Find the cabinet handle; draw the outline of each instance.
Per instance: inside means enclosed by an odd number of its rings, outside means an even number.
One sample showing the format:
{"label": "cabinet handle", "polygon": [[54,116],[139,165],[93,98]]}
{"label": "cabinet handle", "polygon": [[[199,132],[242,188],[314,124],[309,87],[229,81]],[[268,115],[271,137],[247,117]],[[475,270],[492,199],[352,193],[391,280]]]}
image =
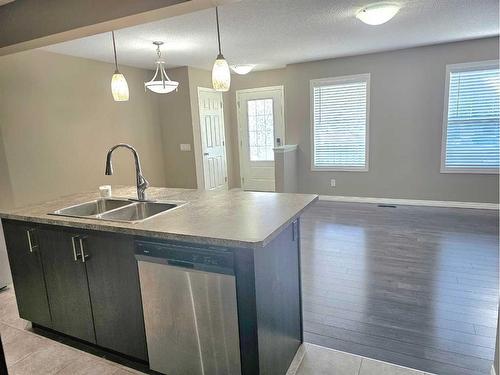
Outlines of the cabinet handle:
{"label": "cabinet handle", "polygon": [[297,228],[298,220],[294,220],[292,223],[292,241],[295,241],[297,238]]}
{"label": "cabinet handle", "polygon": [[78,237],[79,236],[72,236],[71,239],[72,243],[72,247],[73,251],[74,261],[78,261],[78,254],[76,248],[76,242],[75,242]]}
{"label": "cabinet handle", "polygon": [[89,256],[87,253],[86,255],[84,250],[83,239],[84,241],[85,237],[80,237],[77,239],[79,239],[81,254],[81,260],[84,264],[89,257]]}
{"label": "cabinet handle", "polygon": [[31,233],[35,230],[33,229],[29,229],[25,232],[27,233],[27,237],[29,248],[29,252],[32,253],[35,251],[33,250],[37,247],[36,243],[34,246],[31,236]]}

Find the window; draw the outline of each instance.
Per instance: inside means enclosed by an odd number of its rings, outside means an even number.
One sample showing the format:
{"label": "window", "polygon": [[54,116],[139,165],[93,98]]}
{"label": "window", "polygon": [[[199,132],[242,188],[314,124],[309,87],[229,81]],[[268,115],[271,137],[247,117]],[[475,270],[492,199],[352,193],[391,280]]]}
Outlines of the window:
{"label": "window", "polygon": [[248,123],[249,149],[250,161],[274,161],[274,129],[273,106],[273,101],[272,97],[267,99],[262,99],[248,100],[247,105]]}
{"label": "window", "polygon": [[500,73],[497,61],[447,65],[447,79],[443,128],[441,172],[448,173],[498,173],[499,164],[500,116]]}
{"label": "window", "polygon": [[315,80],[311,81],[312,153],[311,170],[368,171],[368,125],[369,103],[369,92],[370,74],[359,75]]}

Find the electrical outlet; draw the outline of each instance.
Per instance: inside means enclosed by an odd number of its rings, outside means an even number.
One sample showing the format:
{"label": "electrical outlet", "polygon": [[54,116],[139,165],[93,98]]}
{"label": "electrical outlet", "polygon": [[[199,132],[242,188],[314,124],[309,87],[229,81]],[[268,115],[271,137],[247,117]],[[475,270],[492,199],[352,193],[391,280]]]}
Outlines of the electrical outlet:
{"label": "electrical outlet", "polygon": [[331,179],[330,182],[331,187],[336,187],[336,180],[335,179]]}
{"label": "electrical outlet", "polygon": [[180,144],[180,150],[183,151],[191,151],[191,144]]}

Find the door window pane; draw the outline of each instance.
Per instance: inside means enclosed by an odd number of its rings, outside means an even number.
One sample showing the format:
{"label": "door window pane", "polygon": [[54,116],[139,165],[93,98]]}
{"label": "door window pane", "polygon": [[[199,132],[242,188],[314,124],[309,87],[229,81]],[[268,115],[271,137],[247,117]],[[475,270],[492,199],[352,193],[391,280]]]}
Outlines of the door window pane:
{"label": "door window pane", "polygon": [[273,99],[256,99],[256,100],[247,100],[248,122],[248,126],[249,152],[251,161],[274,161],[274,154],[273,150],[274,146],[274,128],[273,105]]}

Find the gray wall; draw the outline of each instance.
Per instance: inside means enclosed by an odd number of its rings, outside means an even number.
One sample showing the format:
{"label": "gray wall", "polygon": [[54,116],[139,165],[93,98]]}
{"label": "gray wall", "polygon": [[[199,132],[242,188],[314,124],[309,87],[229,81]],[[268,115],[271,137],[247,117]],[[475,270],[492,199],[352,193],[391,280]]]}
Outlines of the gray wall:
{"label": "gray wall", "polygon": [[[477,40],[408,49],[390,52],[289,65],[286,69],[285,105],[286,117],[286,138],[288,144],[299,143],[299,188],[301,192],[334,195],[461,201],[482,202],[499,202],[498,175],[462,174],[440,174],[441,140],[446,64],[494,59],[498,59],[499,47],[499,38]],[[313,79],[357,74],[371,72],[370,133],[369,146],[370,172],[311,172],[310,167],[310,112],[309,81]],[[335,178],[337,187],[330,188],[330,178]]]}
{"label": "gray wall", "polygon": [[[163,95],[159,98],[163,148],[166,179],[166,187],[197,188],[199,181],[202,186],[202,178],[197,180],[196,164],[200,170],[200,176],[203,175],[201,155],[195,155],[195,144],[200,142],[199,122],[198,87],[211,88],[211,72],[190,67],[181,67],[173,69],[169,69],[167,73],[171,79],[179,82],[178,92],[174,92],[167,95]],[[234,184],[231,137],[231,128],[226,125],[226,134],[227,168],[229,186],[233,188]],[[191,144],[191,151],[180,151],[180,144]],[[226,96],[223,94],[224,107],[226,107]],[[228,117],[229,112],[225,110],[225,122]]]}
{"label": "gray wall", "polygon": [[[192,119],[190,103],[190,93],[188,67],[179,67],[181,68],[169,69],[167,73],[172,80],[179,82],[178,91],[163,95],[159,95],[162,134],[166,182],[166,186],[173,187],[196,188],[196,175],[193,142]],[[180,151],[180,144],[191,144],[192,148],[190,152],[184,152]]]}
{"label": "gray wall", "polygon": [[115,176],[104,176],[104,166],[107,149],[118,142],[132,143],[140,153],[145,174],[153,185],[164,186],[165,182],[161,137],[159,105],[157,97],[144,91],[143,82],[151,77],[151,72],[145,70],[125,67],[121,69],[127,79],[131,93],[129,102],[113,102],[110,90],[110,82],[114,69],[114,65],[80,58],[70,57],[42,51],[31,51],[0,57],[0,203],[3,207],[20,206],[86,190],[94,189],[103,184],[135,184],[135,174],[131,154],[124,150],[117,150],[114,156]]}

